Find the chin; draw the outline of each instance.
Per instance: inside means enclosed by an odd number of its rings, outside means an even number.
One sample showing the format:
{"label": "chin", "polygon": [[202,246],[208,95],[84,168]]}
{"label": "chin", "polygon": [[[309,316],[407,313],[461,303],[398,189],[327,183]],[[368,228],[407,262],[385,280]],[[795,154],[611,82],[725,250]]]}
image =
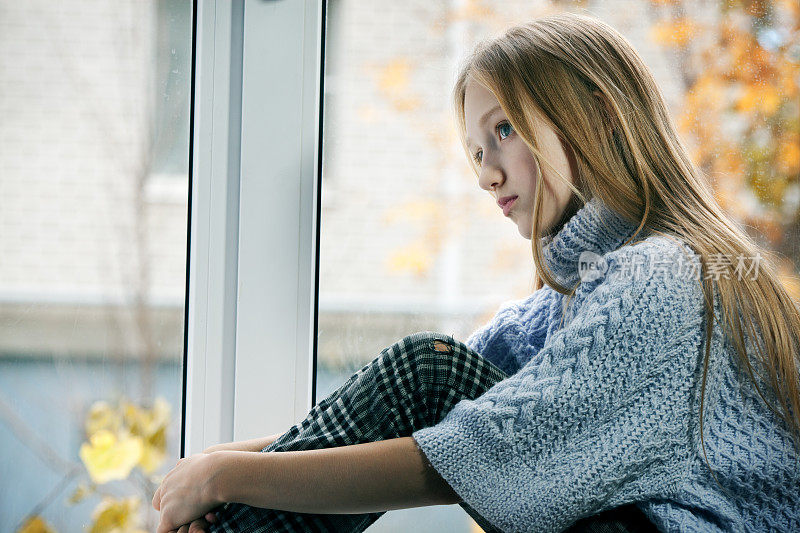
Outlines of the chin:
{"label": "chin", "polygon": [[[531,229],[530,224],[526,227],[525,223],[518,223],[518,231],[521,236],[527,240],[531,240]],[[528,225],[531,222],[529,221],[528,221]]]}

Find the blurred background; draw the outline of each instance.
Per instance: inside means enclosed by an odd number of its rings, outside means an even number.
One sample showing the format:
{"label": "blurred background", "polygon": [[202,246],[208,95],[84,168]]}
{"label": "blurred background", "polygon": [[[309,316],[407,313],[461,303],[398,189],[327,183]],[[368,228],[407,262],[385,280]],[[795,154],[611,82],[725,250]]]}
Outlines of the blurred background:
{"label": "blurred background", "polygon": [[[179,456],[187,228],[189,109],[192,3],[186,0],[57,1],[0,2],[0,531],[153,531],[158,517],[150,505],[153,492]],[[707,173],[720,201],[763,246],[779,252],[784,283],[795,298],[800,298],[800,10],[797,0],[752,1],[672,0],[579,1],[509,0],[385,1],[331,0],[327,2],[317,385],[317,402],[388,345],[416,330],[440,330],[462,340],[492,316],[502,302],[526,296],[533,290],[530,246],[478,185],[458,142],[449,101],[456,66],[474,42],[511,24],[562,10],[587,12],[609,22],[635,45],[653,72],[694,161]],[[480,531],[456,505],[387,512],[370,531]]]}

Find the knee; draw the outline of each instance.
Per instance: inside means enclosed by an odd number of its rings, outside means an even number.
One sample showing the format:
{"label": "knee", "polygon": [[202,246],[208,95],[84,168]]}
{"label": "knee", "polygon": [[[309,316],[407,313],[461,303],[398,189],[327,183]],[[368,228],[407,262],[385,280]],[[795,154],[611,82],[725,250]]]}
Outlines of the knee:
{"label": "knee", "polygon": [[403,338],[400,342],[416,347],[418,351],[431,352],[445,354],[452,354],[454,339],[449,335],[443,333],[430,331],[419,331]]}
{"label": "knee", "polygon": [[395,365],[399,363],[406,364],[415,368],[421,364],[437,363],[442,362],[450,365],[455,354],[454,346],[455,340],[449,335],[437,332],[427,331],[420,331],[404,337],[384,350],[383,356],[393,359]]}
{"label": "knee", "polygon": [[406,336],[386,348],[381,352],[379,365],[381,369],[381,375],[390,381],[411,386],[415,393],[426,397],[428,388],[432,384],[442,385],[450,382],[454,360],[458,355],[453,348],[454,340],[448,335],[436,332],[426,331],[420,331]]}

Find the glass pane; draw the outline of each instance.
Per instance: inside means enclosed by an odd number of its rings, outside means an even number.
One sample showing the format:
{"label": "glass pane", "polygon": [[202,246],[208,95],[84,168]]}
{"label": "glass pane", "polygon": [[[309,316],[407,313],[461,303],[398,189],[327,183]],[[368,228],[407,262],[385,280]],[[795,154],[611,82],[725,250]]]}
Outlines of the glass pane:
{"label": "glass pane", "polygon": [[60,2],[0,0],[0,327],[0,531],[83,531],[105,521],[104,531],[154,531],[159,517],[150,504],[155,487],[179,458],[187,225],[189,104],[191,45],[191,2],[171,1]]}
{"label": "glass pane", "polygon": [[[477,184],[458,140],[449,100],[456,67],[475,42],[514,23],[561,10],[587,12],[612,24],[634,44],[651,68],[695,161],[715,177],[716,196],[766,243],[785,255],[786,286],[799,298],[800,288],[793,279],[800,264],[800,202],[797,67],[800,57],[796,29],[799,15],[796,2],[738,3],[697,0],[643,1],[518,1],[500,0],[421,2],[329,0],[327,16],[325,74],[317,402],[388,345],[415,331],[429,330],[447,333],[462,341],[494,315],[502,301],[526,297],[533,289],[530,245]],[[370,530],[393,531],[412,526],[415,531],[476,531],[480,530],[457,505],[388,512]]]}

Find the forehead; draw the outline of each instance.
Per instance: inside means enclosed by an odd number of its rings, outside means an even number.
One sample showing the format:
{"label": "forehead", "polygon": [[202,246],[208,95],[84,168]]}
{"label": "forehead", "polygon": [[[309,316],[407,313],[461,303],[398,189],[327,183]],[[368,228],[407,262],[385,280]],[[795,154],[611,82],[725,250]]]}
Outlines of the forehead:
{"label": "forehead", "polygon": [[499,102],[493,93],[483,85],[470,79],[467,83],[465,88],[464,107],[464,113],[467,142],[470,145],[474,144],[473,139],[477,139],[485,121],[493,115],[502,111]]}
{"label": "forehead", "polygon": [[465,112],[487,106],[490,107],[499,103],[493,92],[484,85],[471,78],[469,78],[465,86]]}

